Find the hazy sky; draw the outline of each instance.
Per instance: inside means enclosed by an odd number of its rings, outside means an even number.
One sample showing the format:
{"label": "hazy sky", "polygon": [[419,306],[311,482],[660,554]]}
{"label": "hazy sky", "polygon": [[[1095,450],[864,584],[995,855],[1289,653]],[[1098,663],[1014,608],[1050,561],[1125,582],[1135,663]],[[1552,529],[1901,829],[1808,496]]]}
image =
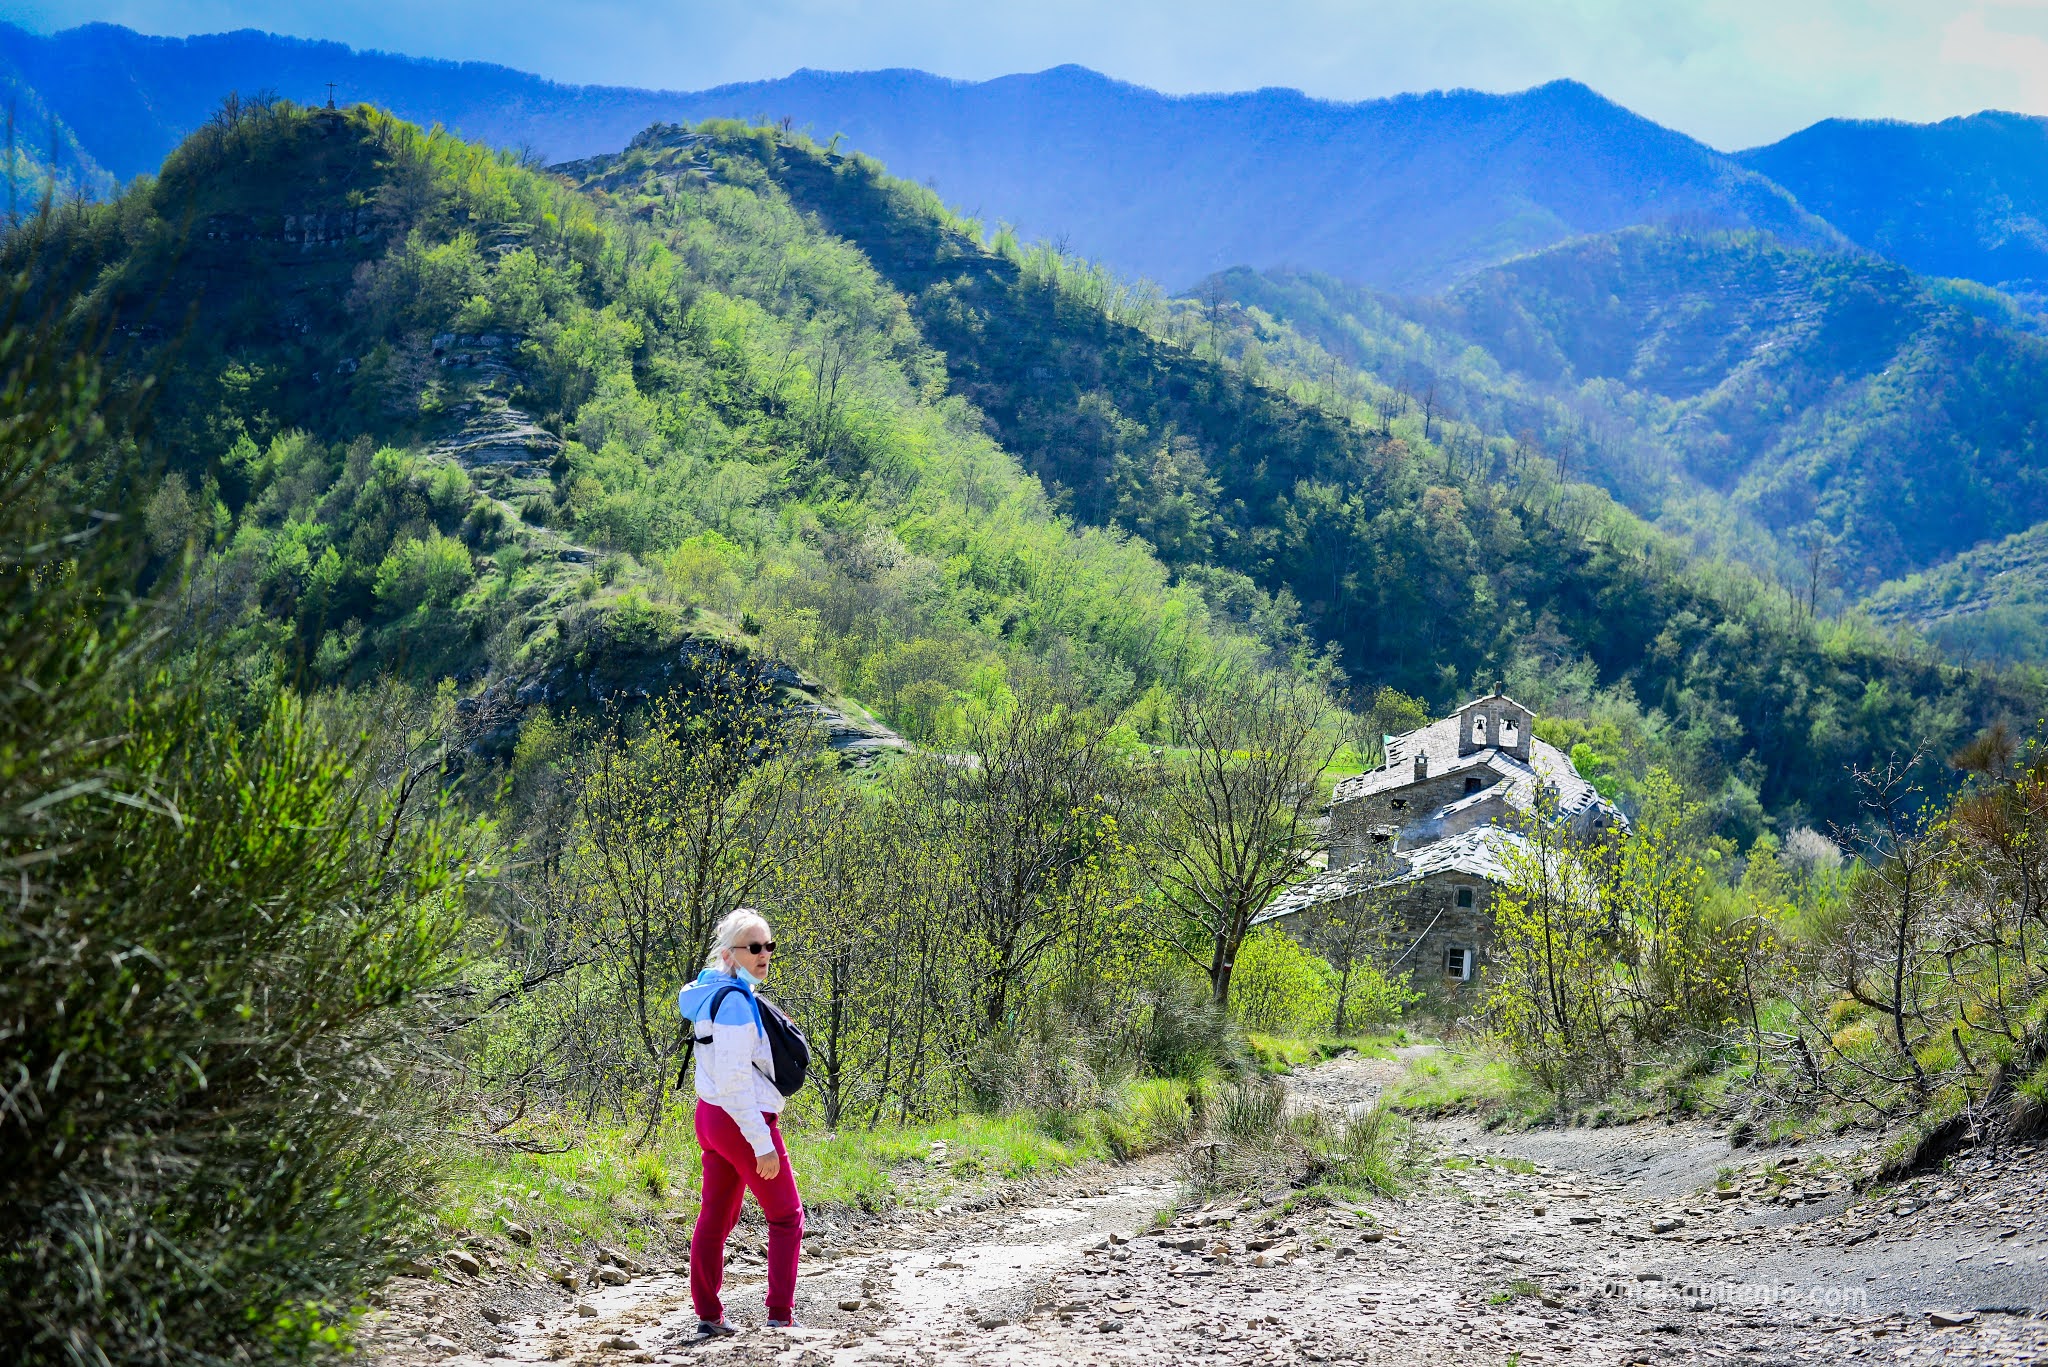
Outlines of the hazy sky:
{"label": "hazy sky", "polygon": [[1248,3],[1184,0],[723,0],[0,0],[0,15],[44,31],[100,19],[163,35],[252,27],[417,55],[493,61],[563,80],[687,89],[783,75],[800,66],[847,70],[901,65],[974,79],[1074,62],[1173,93],[1289,86],[1341,100],[1460,85],[1503,92],[1568,75],[1651,117],[1727,149],[1765,142],[1828,115],[1930,119],[1992,107],[2048,114],[2048,0],[1257,0]]}

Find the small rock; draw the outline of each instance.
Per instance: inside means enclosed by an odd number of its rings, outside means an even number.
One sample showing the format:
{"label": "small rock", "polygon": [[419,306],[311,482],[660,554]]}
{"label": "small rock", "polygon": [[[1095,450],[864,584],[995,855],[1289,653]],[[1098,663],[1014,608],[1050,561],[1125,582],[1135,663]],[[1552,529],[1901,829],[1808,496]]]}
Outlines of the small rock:
{"label": "small rock", "polygon": [[492,1324],[499,1324],[503,1322],[504,1316],[503,1312],[491,1306],[480,1306],[479,1313],[483,1319]]}
{"label": "small rock", "polygon": [[623,1252],[609,1246],[599,1246],[600,1261],[610,1264],[632,1275],[638,1275],[647,1271],[644,1265]]}
{"label": "small rock", "polygon": [[426,1348],[442,1351],[456,1351],[461,1346],[454,1341],[442,1335],[430,1335],[422,1341]]}
{"label": "small rock", "polygon": [[456,1249],[448,1253],[448,1262],[458,1270],[472,1277],[480,1276],[483,1270],[482,1265],[478,1258],[466,1250]]}
{"label": "small rock", "polygon": [[1099,1323],[1099,1331],[1106,1334],[1122,1332],[1125,1326],[1124,1320],[1120,1318],[1106,1318]]}
{"label": "small rock", "polygon": [[843,1311],[858,1311],[863,1303],[859,1297],[842,1298],[838,1303],[838,1308]]}
{"label": "small rock", "polygon": [[983,1330],[992,1330],[1002,1328],[1009,1323],[1007,1317],[996,1315],[987,1315],[976,1320],[977,1327]]}
{"label": "small rock", "polygon": [[1957,1327],[1972,1324],[1978,1319],[1974,1311],[1953,1311],[1937,1310],[1929,1313],[1928,1319],[1931,1324],[1937,1327]]}
{"label": "small rock", "polygon": [[507,1221],[505,1225],[505,1235],[514,1242],[523,1246],[531,1245],[533,1237],[530,1231],[523,1226],[515,1222]]}
{"label": "small rock", "polygon": [[596,1317],[600,1313],[596,1307],[584,1301],[577,1301],[572,1308],[575,1314],[584,1317]]}
{"label": "small rock", "polygon": [[597,1268],[593,1280],[607,1285],[618,1286],[626,1285],[631,1279],[630,1275],[620,1268],[609,1266]]}
{"label": "small rock", "polygon": [[1651,1232],[1655,1234],[1665,1234],[1683,1228],[1686,1221],[1676,1217],[1662,1217],[1651,1220],[1650,1225]]}
{"label": "small rock", "polygon": [[1601,1216],[1591,1213],[1574,1213],[1568,1217],[1570,1223],[1574,1225],[1591,1225],[1600,1223]]}

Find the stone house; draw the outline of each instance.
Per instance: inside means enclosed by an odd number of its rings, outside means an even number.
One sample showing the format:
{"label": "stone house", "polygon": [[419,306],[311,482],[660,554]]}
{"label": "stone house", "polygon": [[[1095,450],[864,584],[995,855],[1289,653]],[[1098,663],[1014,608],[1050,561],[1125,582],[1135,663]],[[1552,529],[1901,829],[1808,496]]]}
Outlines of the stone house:
{"label": "stone house", "polygon": [[1328,815],[1328,869],[1278,896],[1253,924],[1331,913],[1373,891],[1389,894],[1398,937],[1398,967],[1411,971],[1418,987],[1437,981],[1450,990],[1477,977],[1491,937],[1493,895],[1511,878],[1513,865],[1533,848],[1521,831],[1536,819],[1559,823],[1574,840],[1592,840],[1627,828],[1626,818],[1576,771],[1567,755],[1533,735],[1533,713],[1497,691],[1467,703],[1450,716],[1388,741],[1382,766],[1338,783]]}

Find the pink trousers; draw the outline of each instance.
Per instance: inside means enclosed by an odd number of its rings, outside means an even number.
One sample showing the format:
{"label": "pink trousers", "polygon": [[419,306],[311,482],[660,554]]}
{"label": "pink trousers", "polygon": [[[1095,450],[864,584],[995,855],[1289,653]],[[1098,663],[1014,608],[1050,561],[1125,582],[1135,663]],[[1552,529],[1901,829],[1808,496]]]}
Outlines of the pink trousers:
{"label": "pink trousers", "polygon": [[766,1312],[769,1318],[792,1319],[804,1214],[776,1114],[764,1113],[781,1167],[775,1180],[760,1178],[752,1149],[734,1120],[723,1109],[700,1099],[695,1110],[695,1132],[701,1149],[703,1175],[702,1198],[690,1248],[690,1282],[693,1305],[699,1320],[716,1321],[724,1317],[720,1294],[723,1278],[725,1243],[737,1221],[745,1192],[751,1189],[768,1225]]}

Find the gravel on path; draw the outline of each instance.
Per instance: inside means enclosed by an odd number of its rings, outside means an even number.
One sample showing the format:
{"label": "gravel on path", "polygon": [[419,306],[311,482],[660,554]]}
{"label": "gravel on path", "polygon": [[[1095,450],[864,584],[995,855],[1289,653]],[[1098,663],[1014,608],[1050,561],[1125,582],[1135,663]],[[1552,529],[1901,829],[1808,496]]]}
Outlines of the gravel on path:
{"label": "gravel on path", "polygon": [[[1419,1125],[1428,1152],[1413,1190],[1355,1205],[1306,1207],[1285,1190],[1172,1211],[1179,1192],[1167,1159],[1067,1175],[986,1206],[895,1216],[828,1258],[806,1258],[796,1330],[747,1329],[735,1338],[697,1344],[681,1269],[650,1271],[567,1302],[544,1289],[503,1286],[474,1297],[475,1312],[431,1314],[450,1303],[433,1282],[379,1324],[373,1360],[480,1367],[486,1360],[950,1367],[1322,1363],[1419,1364],[2035,1363],[2048,1357],[2048,1160],[2036,1149],[1975,1157],[1875,1198],[1855,1193],[1850,1145],[1734,1151],[1712,1127],[1683,1124],[1492,1135],[1466,1122]],[[1402,1061],[1344,1056],[1291,1079],[1297,1103],[1341,1110],[1374,1103]],[[729,1306],[758,1298],[741,1262]]]}

